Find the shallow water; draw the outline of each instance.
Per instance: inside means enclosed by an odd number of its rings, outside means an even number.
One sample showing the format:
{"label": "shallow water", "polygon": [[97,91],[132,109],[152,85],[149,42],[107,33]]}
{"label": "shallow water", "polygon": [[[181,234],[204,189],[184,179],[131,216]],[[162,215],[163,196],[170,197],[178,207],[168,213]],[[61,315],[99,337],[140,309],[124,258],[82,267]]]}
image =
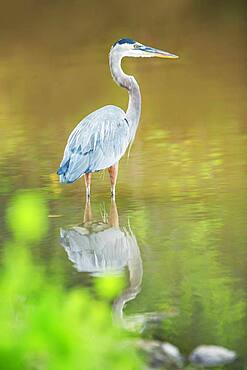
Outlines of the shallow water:
{"label": "shallow water", "polygon": [[[47,201],[51,218],[49,232],[40,244],[32,247],[36,260],[55,279],[68,287],[76,285],[90,287],[97,274],[77,271],[61,244],[60,230],[82,224],[85,204],[83,180],[68,186],[60,186],[55,173],[61,159],[68,135],[78,121],[91,111],[103,105],[114,104],[124,108],[127,104],[127,94],[112,82],[108,68],[108,47],[119,37],[129,35],[145,43],[180,55],[180,60],[125,60],[123,65],[126,72],[135,75],[140,85],[143,99],[142,116],[136,139],[129,158],[121,159],[116,201],[120,228],[136,240],[135,248],[139,248],[143,275],[138,277],[135,297],[124,310],[124,314],[133,318],[139,313],[145,322],[145,314],[152,312],[165,313],[164,330],[154,330],[154,337],[170,341],[188,353],[197,345],[203,343],[223,345],[235,350],[244,358],[246,338],[246,173],[246,27],[244,3],[232,4],[226,2],[224,8],[190,2],[171,5],[157,3],[150,20],[150,4],[143,8],[141,17],[131,13],[125,23],[118,16],[120,7],[113,6],[111,14],[97,1],[89,5],[74,3],[69,9],[65,1],[42,8],[36,6],[13,10],[6,8],[5,14],[11,13],[16,24],[11,28],[2,20],[0,68],[0,116],[1,142],[0,171],[1,223],[0,241],[10,239],[4,220],[5,207],[17,189],[40,189]],[[110,210],[109,182],[107,173],[93,175],[91,207],[95,220],[105,222]],[[97,27],[89,28],[93,19]],[[149,32],[142,26],[148,22]],[[95,5],[100,14],[93,14]]]}

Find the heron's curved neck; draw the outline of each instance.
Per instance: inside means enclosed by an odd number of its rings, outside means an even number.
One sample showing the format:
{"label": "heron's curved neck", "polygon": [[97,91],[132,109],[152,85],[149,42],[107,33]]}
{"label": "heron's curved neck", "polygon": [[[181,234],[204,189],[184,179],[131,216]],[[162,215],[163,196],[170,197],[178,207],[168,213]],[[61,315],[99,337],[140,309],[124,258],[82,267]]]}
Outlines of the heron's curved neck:
{"label": "heron's curved neck", "polygon": [[126,116],[131,128],[131,140],[133,140],[137,129],[140,117],[141,111],[141,96],[139,87],[137,82],[133,76],[130,76],[124,73],[121,67],[121,61],[124,56],[112,51],[109,56],[109,61],[111,73],[114,80],[118,85],[127,89],[129,93],[129,100],[128,107],[126,112]]}

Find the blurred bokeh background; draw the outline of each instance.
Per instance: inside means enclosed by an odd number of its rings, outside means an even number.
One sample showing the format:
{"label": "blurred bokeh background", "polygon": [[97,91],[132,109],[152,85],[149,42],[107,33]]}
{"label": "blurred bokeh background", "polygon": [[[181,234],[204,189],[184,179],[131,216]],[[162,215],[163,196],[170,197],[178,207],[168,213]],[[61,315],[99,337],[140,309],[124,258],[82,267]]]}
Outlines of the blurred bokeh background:
{"label": "blurred bokeh background", "polygon": [[[68,135],[82,117],[103,105],[112,104],[127,107],[127,93],[112,81],[108,66],[108,54],[111,46],[118,38],[129,37],[148,45],[167,50],[180,56],[180,60],[132,59],[124,60],[123,67],[126,72],[135,76],[140,85],[143,101],[142,116],[136,139],[129,158],[125,157],[121,160],[117,192],[117,202],[121,225],[130,224],[140,246],[144,271],[142,292],[127,308],[128,312],[165,311],[178,311],[180,316],[174,321],[169,320],[160,337],[177,344],[187,353],[196,345],[203,342],[229,346],[244,356],[246,339],[246,219],[247,215],[246,182],[247,57],[246,53],[247,17],[247,1],[196,0],[154,1],[65,1],[1,0],[0,25],[0,196],[0,242],[8,241],[9,235],[4,218],[5,210],[14,193],[20,189],[38,189],[43,195],[49,209],[49,230],[39,243],[34,243],[32,250],[37,262],[56,280],[67,287],[84,285],[90,288],[93,278],[74,269],[59,242],[59,228],[83,222],[84,186],[82,179],[71,186],[59,186],[55,172],[60,162]],[[109,208],[109,187],[107,174],[96,174],[93,179],[92,194],[92,206],[96,217]]]}

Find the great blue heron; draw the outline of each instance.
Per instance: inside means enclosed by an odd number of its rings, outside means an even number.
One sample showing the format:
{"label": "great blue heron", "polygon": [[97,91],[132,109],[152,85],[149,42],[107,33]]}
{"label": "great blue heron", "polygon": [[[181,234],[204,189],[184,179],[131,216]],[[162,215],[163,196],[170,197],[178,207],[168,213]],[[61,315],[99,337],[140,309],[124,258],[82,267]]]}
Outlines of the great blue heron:
{"label": "great blue heron", "polygon": [[61,183],[72,183],[85,174],[86,196],[90,196],[91,177],[93,172],[99,171],[108,168],[111,182],[111,193],[113,198],[115,198],[115,189],[118,171],[118,163],[120,159],[124,154],[128,146],[133,142],[139,121],[141,110],[141,96],[138,84],[134,77],[124,73],[121,67],[121,61],[123,57],[147,57],[178,58],[176,55],[147,46],[128,38],[123,38],[114,43],[110,50],[109,59],[110,70],[114,81],[120,86],[126,88],[129,93],[129,101],[126,113],[119,107],[112,105],[105,106],[93,112],[84,118],[75,128],[70,135],[64,152],[64,156],[57,173],[59,175]]}

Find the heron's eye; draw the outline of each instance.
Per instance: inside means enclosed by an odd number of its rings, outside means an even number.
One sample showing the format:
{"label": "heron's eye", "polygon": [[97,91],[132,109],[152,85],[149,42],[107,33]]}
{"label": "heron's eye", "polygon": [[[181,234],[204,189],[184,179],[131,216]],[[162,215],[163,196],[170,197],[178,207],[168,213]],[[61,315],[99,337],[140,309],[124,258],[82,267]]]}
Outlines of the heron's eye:
{"label": "heron's eye", "polygon": [[140,45],[136,44],[134,45],[134,49],[138,49]]}

